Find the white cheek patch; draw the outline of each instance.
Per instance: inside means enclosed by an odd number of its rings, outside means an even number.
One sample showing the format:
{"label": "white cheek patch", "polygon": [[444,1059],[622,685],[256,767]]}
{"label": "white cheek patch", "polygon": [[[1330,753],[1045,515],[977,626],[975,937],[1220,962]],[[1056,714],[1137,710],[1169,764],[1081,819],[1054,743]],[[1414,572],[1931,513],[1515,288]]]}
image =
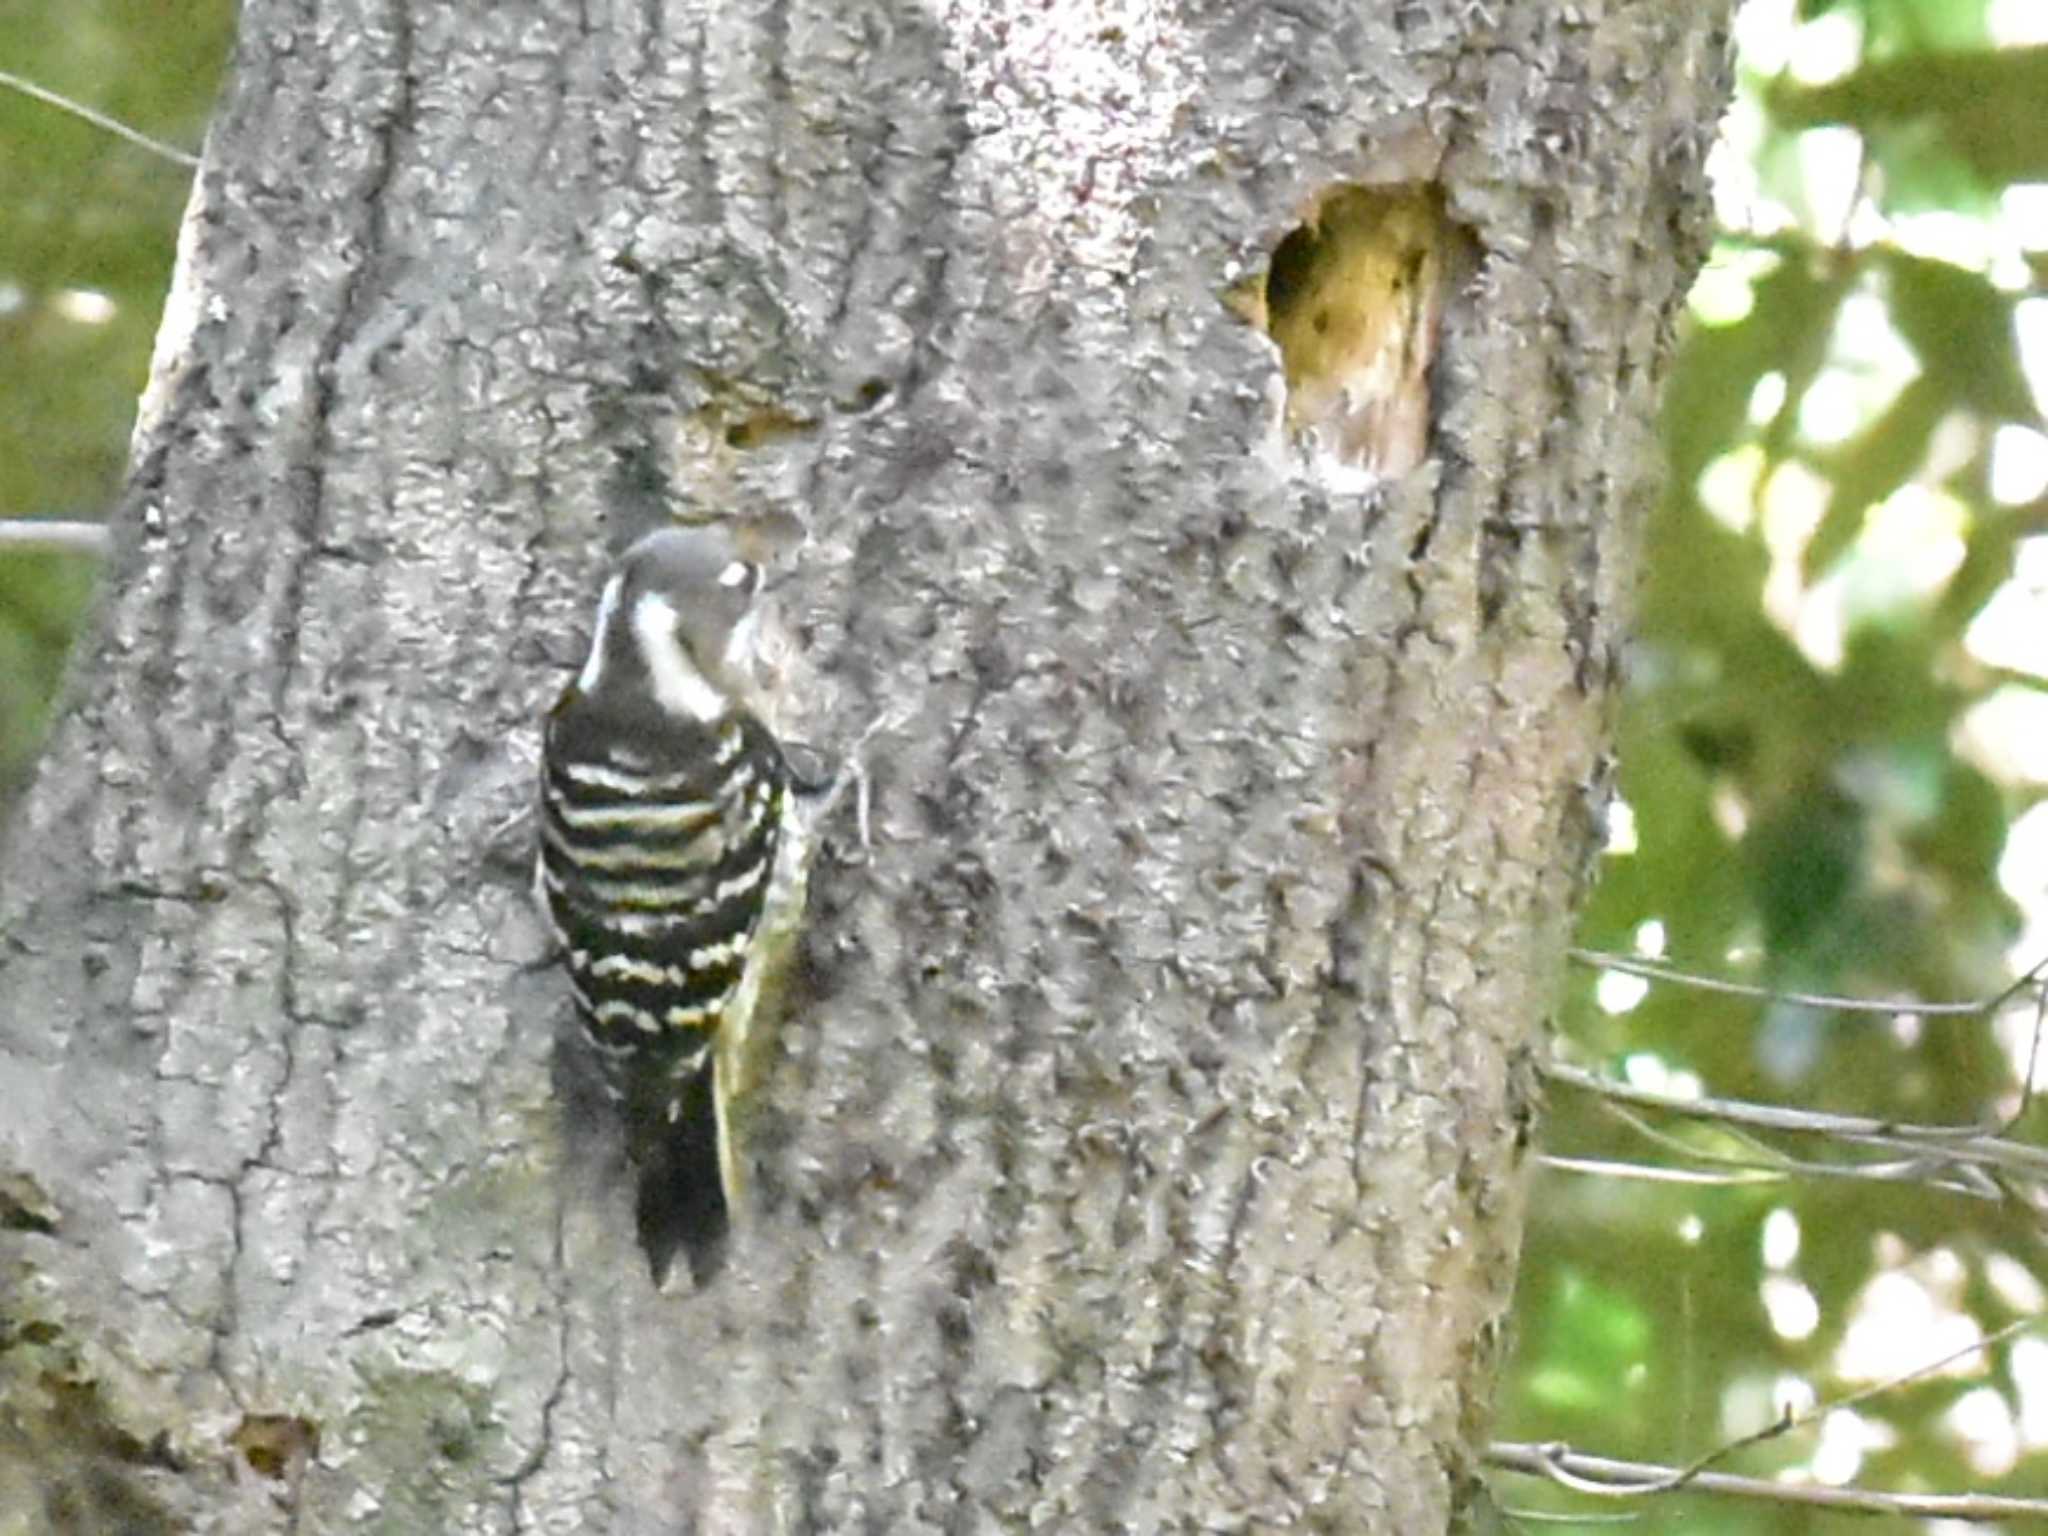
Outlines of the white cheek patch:
{"label": "white cheek patch", "polygon": [[637,597],[630,617],[641,656],[646,665],[656,700],[668,714],[687,716],[703,723],[714,721],[726,713],[728,701],[704,676],[677,635],[678,611],[663,596],[649,592]]}
{"label": "white cheek patch", "polygon": [[747,582],[752,575],[751,567],[743,562],[735,561],[726,566],[719,574],[716,579],[719,585],[727,587],[737,587]]}
{"label": "white cheek patch", "polygon": [[732,631],[729,637],[723,662],[729,669],[743,673],[755,661],[755,649],[759,628],[760,607],[756,606],[749,609]]}
{"label": "white cheek patch", "polygon": [[577,680],[577,686],[585,693],[593,691],[600,680],[610,627],[614,621],[622,589],[623,577],[615,575],[607,583],[603,590],[595,629],[587,658]]}

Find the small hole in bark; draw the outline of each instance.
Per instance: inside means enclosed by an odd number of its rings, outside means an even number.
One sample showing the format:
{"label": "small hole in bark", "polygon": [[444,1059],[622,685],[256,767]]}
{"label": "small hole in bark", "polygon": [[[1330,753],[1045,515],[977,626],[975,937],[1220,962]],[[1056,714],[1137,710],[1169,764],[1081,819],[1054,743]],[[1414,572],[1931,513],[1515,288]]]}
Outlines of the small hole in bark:
{"label": "small hole in bark", "polygon": [[1430,449],[1430,380],[1443,304],[1464,239],[1447,218],[1442,192],[1433,182],[1386,186],[1339,186],[1320,196],[1308,218],[1277,244],[1262,283],[1233,297],[1233,307],[1267,331],[1281,352],[1286,388],[1285,424],[1289,437],[1319,466],[1378,479],[1398,478],[1420,466]]}

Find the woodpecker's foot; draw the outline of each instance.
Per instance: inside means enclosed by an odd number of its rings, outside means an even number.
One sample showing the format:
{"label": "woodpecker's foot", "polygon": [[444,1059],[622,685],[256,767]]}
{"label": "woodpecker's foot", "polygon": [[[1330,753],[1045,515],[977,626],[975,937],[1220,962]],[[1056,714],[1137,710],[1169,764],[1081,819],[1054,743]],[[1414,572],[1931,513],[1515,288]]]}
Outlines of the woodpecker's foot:
{"label": "woodpecker's foot", "polygon": [[484,832],[479,848],[479,861],[490,870],[523,875],[529,868],[533,856],[534,838],[534,808],[530,803]]}
{"label": "woodpecker's foot", "polygon": [[[862,732],[831,779],[825,782],[821,775],[807,778],[791,763],[792,785],[804,805],[812,826],[821,826],[850,788],[854,792],[857,828],[863,857],[872,847],[870,815],[871,787],[864,759],[864,749],[875,735],[901,723],[897,715],[886,713],[869,724]],[[806,756],[816,759],[816,754],[804,749]]]}
{"label": "woodpecker's foot", "polygon": [[494,846],[509,841],[531,821],[535,812],[534,804],[528,802],[489,831],[486,835],[486,846]]}

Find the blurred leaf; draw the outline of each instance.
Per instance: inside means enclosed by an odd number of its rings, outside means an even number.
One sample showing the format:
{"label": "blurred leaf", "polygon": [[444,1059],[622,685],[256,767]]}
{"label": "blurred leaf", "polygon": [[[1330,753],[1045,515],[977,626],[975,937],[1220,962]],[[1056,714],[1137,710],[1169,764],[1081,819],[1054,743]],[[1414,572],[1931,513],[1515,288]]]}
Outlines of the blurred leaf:
{"label": "blurred leaf", "polygon": [[1888,209],[1894,213],[1938,211],[1961,213],[1985,220],[1997,217],[2001,186],[1982,177],[1965,152],[1958,148],[1941,119],[1914,119],[1872,126],[1864,132],[1866,158],[1878,170]]}
{"label": "blurred leaf", "polygon": [[2048,503],[2013,509],[1985,507],[1980,489],[1976,524],[1969,539],[1963,564],[1949,582],[1938,603],[1932,620],[1945,635],[1959,636],[2014,572],[2014,543],[2019,538],[2048,528]]}
{"label": "blurred leaf", "polygon": [[1932,123],[1978,177],[1992,185],[2048,179],[2048,135],[2042,132],[2043,103],[2048,101],[2048,47],[1971,51],[1913,52],[1865,65],[1838,81],[1812,88],[1778,80],[1766,92],[1766,107],[1778,122],[1790,128],[1837,122],[1868,131],[1916,120]]}
{"label": "blurred leaf", "polygon": [[1880,416],[1843,447],[1825,457],[1832,489],[1823,519],[1802,554],[1803,567],[1810,580],[1826,573],[1862,532],[1867,511],[1905,483],[1923,463],[1934,428],[1953,405],[1950,394],[1926,374],[1909,382]]}
{"label": "blurred leaf", "polygon": [[1654,1332],[1645,1313],[1625,1294],[1574,1271],[1561,1274],[1549,1297],[1528,1383],[1530,1393],[1550,1407],[1590,1412],[1606,1406],[1631,1369],[1641,1365]]}
{"label": "blurred leaf", "polygon": [[1801,4],[1802,19],[1836,9],[1857,12],[1863,25],[1866,57],[1883,58],[1906,52],[1985,47],[1991,41],[1986,19],[1985,0],[1823,0],[1818,4]]}
{"label": "blurred leaf", "polygon": [[1829,935],[1839,921],[1839,910],[1862,871],[1865,840],[1863,814],[1847,796],[1825,785],[1807,787],[1787,796],[1747,831],[1741,845],[1755,905],[1762,919],[1766,946],[1783,973],[1802,974],[1805,954]]}
{"label": "blurred leaf", "polygon": [[73,627],[84,608],[96,575],[96,562],[81,557],[50,554],[16,554],[0,560],[0,720],[9,726],[0,736],[0,807],[4,807],[31,763],[41,735],[44,716],[60,678]]}
{"label": "blurred leaf", "polygon": [[1688,491],[1708,462],[1742,439],[1752,393],[1763,376],[1774,371],[1787,377],[1787,400],[1796,400],[1821,368],[1840,305],[1850,289],[1854,273],[1834,260],[1831,254],[1795,240],[1783,242],[1780,264],[1753,283],[1751,313],[1732,325],[1696,328],[1687,346],[1683,364],[1668,383],[1661,419],[1673,476]]}
{"label": "blurred leaf", "polygon": [[1978,410],[1995,421],[2034,422],[2038,413],[2017,353],[2013,296],[2000,291],[1981,275],[1949,264],[1891,251],[1883,254],[1889,314],[1893,325],[1913,349],[1929,375],[1953,396],[1956,404]]}
{"label": "blurred leaf", "polygon": [[1983,47],[1990,43],[1984,0],[1801,0],[1796,13],[1801,21],[1836,12],[1853,12],[1862,23],[1866,56],[1885,57],[1901,52]]}
{"label": "blurred leaf", "polygon": [[1977,769],[1944,753],[1939,805],[1933,818],[1907,832],[1907,846],[1918,867],[1941,882],[1938,891],[1946,930],[1959,942],[1977,934],[1983,947],[2002,951],[2017,935],[2019,914],[1996,878],[2007,835],[2006,796]]}

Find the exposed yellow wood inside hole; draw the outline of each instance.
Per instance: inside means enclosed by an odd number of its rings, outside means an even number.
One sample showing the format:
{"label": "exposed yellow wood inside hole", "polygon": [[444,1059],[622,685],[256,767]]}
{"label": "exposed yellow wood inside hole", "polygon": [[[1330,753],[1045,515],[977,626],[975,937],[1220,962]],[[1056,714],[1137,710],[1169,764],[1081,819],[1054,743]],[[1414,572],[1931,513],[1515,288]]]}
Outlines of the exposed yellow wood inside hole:
{"label": "exposed yellow wood inside hole", "polygon": [[1341,187],[1323,195],[1309,218],[1278,245],[1263,280],[1233,294],[1233,308],[1268,331],[1281,352],[1287,392],[1285,412],[1288,430],[1312,455],[1391,479],[1416,469],[1427,455],[1430,420],[1429,378],[1455,240],[1438,187],[1425,183],[1391,187]]}

